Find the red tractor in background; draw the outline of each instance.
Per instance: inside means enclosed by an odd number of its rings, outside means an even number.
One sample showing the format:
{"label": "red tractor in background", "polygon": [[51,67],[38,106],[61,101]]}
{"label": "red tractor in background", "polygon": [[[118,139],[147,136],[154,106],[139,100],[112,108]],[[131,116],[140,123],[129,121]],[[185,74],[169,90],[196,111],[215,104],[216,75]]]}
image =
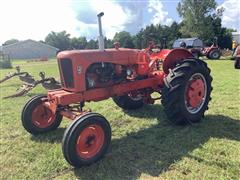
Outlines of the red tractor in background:
{"label": "red tractor in background", "polygon": [[214,59],[219,59],[221,56],[221,51],[218,45],[217,41],[217,37],[215,37],[211,46],[209,47],[204,47],[203,42],[203,41],[198,38],[194,37],[196,38],[189,38],[177,39],[173,44],[173,48],[185,48],[189,50],[196,58],[199,58],[201,56],[205,56],[209,59],[216,60]]}
{"label": "red tractor in background", "polygon": [[200,56],[205,56],[209,59],[214,59],[212,60],[219,59],[221,56],[221,51],[219,47],[217,42],[217,38],[216,37],[213,43],[210,47],[204,47],[200,52]]}
{"label": "red tractor in background", "polygon": [[[141,108],[145,104],[153,104],[157,99],[161,99],[162,104],[169,120],[176,124],[183,124],[187,122],[194,123],[200,121],[208,107],[210,96],[212,89],[211,85],[212,79],[210,75],[210,70],[205,62],[195,58],[188,50],[180,48],[171,50],[167,49],[160,49],[157,51],[152,51],[154,45],[152,44],[145,50],[119,48],[119,44],[115,43],[115,48],[111,49],[104,49],[104,39],[102,34],[101,21],[101,17],[105,14],[98,14],[99,30],[99,50],[76,50],[60,52],[57,57],[61,80],[62,88],[48,91],[47,96],[36,96],[29,100],[24,107],[22,113],[22,123],[24,128],[30,133],[35,135],[55,130],[60,124],[63,116],[73,121],[65,131],[62,142],[62,148],[65,159],[74,167],[79,167],[93,163],[103,157],[109,147],[111,139],[111,128],[109,123],[102,115],[95,113],[83,109],[85,102],[106,100],[111,97],[116,104],[123,109],[130,110]],[[160,97],[154,98],[150,95],[155,92],[159,93]]]}

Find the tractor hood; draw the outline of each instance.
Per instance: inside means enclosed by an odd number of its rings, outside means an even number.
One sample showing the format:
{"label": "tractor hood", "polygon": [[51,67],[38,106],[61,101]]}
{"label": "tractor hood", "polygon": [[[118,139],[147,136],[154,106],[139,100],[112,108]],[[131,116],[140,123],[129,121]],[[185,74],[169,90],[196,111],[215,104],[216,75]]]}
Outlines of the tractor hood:
{"label": "tractor hood", "polygon": [[79,50],[63,51],[59,53],[58,52],[57,58],[60,59],[70,59],[75,62],[75,61],[80,62],[84,64],[90,64],[98,62],[110,62],[120,64],[135,64],[139,58],[144,58],[143,52],[141,50],[133,49],[120,48],[118,49],[106,49],[102,51],[100,50]]}

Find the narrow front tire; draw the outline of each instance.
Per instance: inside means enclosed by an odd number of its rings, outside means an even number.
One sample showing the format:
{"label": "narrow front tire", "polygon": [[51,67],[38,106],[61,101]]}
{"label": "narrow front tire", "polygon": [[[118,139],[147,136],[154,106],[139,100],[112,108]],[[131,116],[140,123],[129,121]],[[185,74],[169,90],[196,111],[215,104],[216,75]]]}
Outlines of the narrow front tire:
{"label": "narrow front tire", "polygon": [[68,163],[77,168],[83,166],[89,165],[99,160],[104,156],[107,151],[111,141],[111,128],[108,122],[104,117],[99,114],[95,113],[89,113],[84,115],[73,121],[69,127],[65,131],[62,142],[62,148],[63,154]]}
{"label": "narrow front tire", "polygon": [[59,114],[61,113],[56,112],[55,114],[50,110],[43,100],[47,96],[43,95],[38,95],[29,100],[25,105],[22,111],[22,117],[21,115],[22,123],[22,124],[25,129],[25,130],[34,135],[45,133],[57,129],[60,124],[62,120],[62,115]]}

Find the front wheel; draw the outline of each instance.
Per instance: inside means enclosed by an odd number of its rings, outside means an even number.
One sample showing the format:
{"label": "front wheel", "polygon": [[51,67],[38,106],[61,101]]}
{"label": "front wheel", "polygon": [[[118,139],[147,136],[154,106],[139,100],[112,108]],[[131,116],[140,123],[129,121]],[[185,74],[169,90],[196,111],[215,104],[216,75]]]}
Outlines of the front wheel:
{"label": "front wheel", "polygon": [[79,167],[92,164],[102,158],[107,151],[108,148],[111,141],[111,128],[108,122],[104,117],[99,114],[95,113],[88,113],[80,117],[72,122],[72,123],[65,131],[62,142],[62,150],[65,158],[71,165],[75,167]]}
{"label": "front wheel", "polygon": [[210,100],[210,96],[212,89],[211,85],[212,79],[210,75],[210,70],[205,62],[201,60],[192,59],[188,59],[183,61],[174,68],[170,72],[165,79],[165,85],[162,91],[162,102],[165,111],[169,120],[175,124],[182,124],[186,122],[199,122],[204,115],[204,113],[208,108],[208,104]]}
{"label": "front wheel", "polygon": [[22,111],[22,124],[25,129],[30,133],[34,135],[35,135],[48,132],[57,129],[60,124],[62,120],[62,115],[61,115],[57,112],[54,114],[48,107],[46,103],[48,103],[42,100],[47,97],[44,95],[38,95],[29,100],[24,107]]}

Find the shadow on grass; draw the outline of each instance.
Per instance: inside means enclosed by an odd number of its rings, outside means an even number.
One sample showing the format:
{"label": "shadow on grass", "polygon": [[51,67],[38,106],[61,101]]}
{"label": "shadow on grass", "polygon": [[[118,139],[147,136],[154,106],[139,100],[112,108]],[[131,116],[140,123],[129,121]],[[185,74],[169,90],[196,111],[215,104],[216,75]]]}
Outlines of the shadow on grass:
{"label": "shadow on grass", "polygon": [[38,142],[42,142],[53,143],[58,142],[56,143],[61,143],[62,139],[65,129],[65,128],[60,127],[60,128],[57,129],[57,130],[47,133],[35,136],[31,136],[31,140]]}
{"label": "shadow on grass", "polygon": [[[153,106],[146,106],[136,111],[125,111],[128,115],[141,118],[157,118],[159,123],[149,128],[144,129],[137,132],[130,133],[126,136],[119,139],[113,139],[109,151],[103,159],[96,163],[89,166],[73,170],[77,178],[82,179],[138,179],[142,173],[157,177],[163,172],[170,169],[173,163],[180,160],[185,157],[191,157],[191,152],[197,148],[201,148],[210,138],[221,138],[240,141],[240,123],[239,121],[223,115],[207,115],[200,123],[184,126],[174,126],[167,121],[161,105],[155,105]],[[32,137],[32,140],[40,142],[46,142],[50,143],[55,142],[61,142],[65,128],[60,128],[55,131],[40,136]]]}
{"label": "shadow on grass", "polygon": [[155,104],[153,105],[146,105],[139,109],[140,110],[133,111],[135,110],[131,111],[125,110],[123,111],[130,116],[141,118],[156,118],[161,122],[160,118],[161,119],[166,119],[166,118],[165,114],[163,110],[163,106],[159,104]]}
{"label": "shadow on grass", "polygon": [[[104,159],[90,166],[74,170],[75,175],[80,179],[136,179],[140,177],[142,173],[143,173],[153,176],[158,176],[163,172],[171,168],[171,165],[175,162],[180,160],[184,157],[188,157],[189,155],[194,149],[199,148],[211,138],[221,138],[240,141],[240,125],[239,121],[222,115],[209,115],[200,123],[189,126],[173,126],[169,124],[164,126],[161,126],[163,117],[160,112],[162,112],[159,108],[153,111],[153,116],[156,115],[159,120],[159,124],[155,125],[150,128],[129,134],[125,137],[118,139],[113,139],[111,147]],[[142,115],[139,111],[132,114],[132,115],[140,117],[145,117],[144,112]],[[153,105],[151,108],[155,108]]]}

